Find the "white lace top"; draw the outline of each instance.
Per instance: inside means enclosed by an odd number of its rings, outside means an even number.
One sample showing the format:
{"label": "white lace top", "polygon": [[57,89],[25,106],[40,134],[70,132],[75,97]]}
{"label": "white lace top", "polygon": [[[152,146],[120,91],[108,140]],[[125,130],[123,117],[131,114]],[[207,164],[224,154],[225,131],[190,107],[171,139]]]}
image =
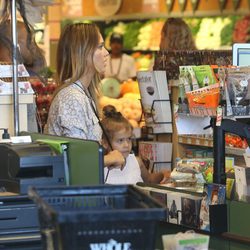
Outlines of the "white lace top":
{"label": "white lace top", "polygon": [[98,119],[95,114],[91,105],[91,100],[80,86],[76,84],[71,85],[63,89],[56,95],[51,104],[48,117],[47,126],[47,132],[54,135],[72,137],[84,139],[101,141],[102,131]]}

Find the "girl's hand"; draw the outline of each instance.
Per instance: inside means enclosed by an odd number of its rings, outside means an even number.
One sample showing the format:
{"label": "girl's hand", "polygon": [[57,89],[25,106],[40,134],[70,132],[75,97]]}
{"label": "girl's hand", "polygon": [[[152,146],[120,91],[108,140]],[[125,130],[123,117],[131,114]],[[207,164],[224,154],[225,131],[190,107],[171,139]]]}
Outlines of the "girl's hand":
{"label": "girl's hand", "polygon": [[161,173],[163,174],[163,178],[160,183],[161,184],[167,183],[168,182],[170,178],[171,172],[170,170],[164,169],[166,170],[162,170]]}
{"label": "girl's hand", "polygon": [[117,168],[117,167],[121,169],[122,170],[125,165],[126,162],[125,159],[121,153],[117,150],[114,150],[108,153],[108,154],[104,156],[104,163],[106,167],[111,168]]}

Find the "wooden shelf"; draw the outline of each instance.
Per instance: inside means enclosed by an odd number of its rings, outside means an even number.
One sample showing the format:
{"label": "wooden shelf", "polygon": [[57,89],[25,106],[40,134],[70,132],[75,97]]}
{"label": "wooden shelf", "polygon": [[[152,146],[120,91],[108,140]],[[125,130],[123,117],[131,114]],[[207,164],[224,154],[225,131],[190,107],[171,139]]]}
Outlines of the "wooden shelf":
{"label": "wooden shelf", "polygon": [[[178,142],[182,144],[186,144],[195,146],[212,147],[213,147],[213,139],[211,138],[206,138],[195,136],[188,136],[180,135],[182,136],[178,136]],[[237,148],[226,146],[225,151],[226,154],[241,156],[245,153],[245,149],[241,148]]]}
{"label": "wooden shelf", "polygon": [[130,14],[118,14],[106,17],[95,15],[85,15],[82,17],[69,17],[66,19],[77,20],[81,20],[102,21],[108,22],[113,21],[117,21],[136,20],[140,20],[158,18],[163,18],[165,19],[171,17],[189,18],[198,17],[222,16],[235,15],[245,15],[249,13],[249,9],[238,9],[236,13],[234,10],[223,10],[223,13],[219,10],[209,10],[205,11],[197,10],[194,12],[190,10],[186,10],[185,12],[169,12],[171,13],[163,12],[152,13],[154,12],[146,13],[139,12]]}
{"label": "wooden shelf", "polygon": [[187,144],[196,146],[213,147],[213,139],[211,138],[206,138],[195,136],[178,136],[178,142],[183,144]]}
{"label": "wooden shelf", "polygon": [[241,148],[227,147],[225,149],[225,153],[228,154],[240,156],[243,156],[244,152],[245,154],[245,149]]}

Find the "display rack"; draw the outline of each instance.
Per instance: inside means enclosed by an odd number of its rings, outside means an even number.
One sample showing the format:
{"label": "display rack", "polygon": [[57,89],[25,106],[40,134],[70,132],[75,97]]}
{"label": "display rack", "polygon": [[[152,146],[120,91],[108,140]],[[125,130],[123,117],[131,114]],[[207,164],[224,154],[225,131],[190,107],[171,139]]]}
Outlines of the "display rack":
{"label": "display rack", "polygon": [[175,80],[179,78],[179,66],[188,65],[219,65],[221,66],[232,65],[232,54],[231,50],[191,50],[193,51],[188,50],[184,51],[180,50],[172,51],[174,50],[167,50],[163,51],[158,51],[155,56],[154,70],[166,70],[168,82],[170,80]]}
{"label": "display rack", "polygon": [[213,123],[213,128],[214,132],[213,136],[214,154],[214,170],[213,179],[215,183],[226,184],[225,163],[225,132],[229,132],[246,138],[248,141],[250,138],[250,125],[241,122],[228,119],[223,119],[221,125],[222,126],[216,126],[216,122],[214,118]]}
{"label": "display rack", "polygon": [[[192,50],[194,51],[186,50],[176,50],[174,51],[166,50],[164,51],[160,51],[156,53],[155,58],[154,70],[165,70],[167,75],[168,83],[175,83],[172,85],[171,98],[172,103],[178,103],[178,90],[179,68],[180,65],[224,65],[226,66],[231,64],[232,60],[232,54],[231,50]],[[173,146],[173,158],[181,156],[180,155],[181,146],[180,148],[178,144]],[[172,136],[174,140],[178,142],[178,135],[177,130],[175,126],[173,126],[173,132]],[[205,141],[204,139],[203,143],[210,145],[213,143],[210,141]]]}
{"label": "display rack", "polygon": [[[159,121],[157,122],[154,117],[153,110],[154,112],[155,103],[160,102],[169,102],[170,104],[171,100],[163,99],[160,100],[158,99],[155,100],[153,100],[150,110],[150,115],[152,118],[153,124],[172,124],[172,122],[164,121]],[[145,133],[150,134],[154,134],[154,130],[153,127],[147,124],[146,123],[146,128]],[[143,109],[143,105],[141,99],[140,100],[142,108],[142,112],[140,120],[140,122],[144,120],[145,121],[145,113]],[[144,119],[143,118],[144,116]]]}

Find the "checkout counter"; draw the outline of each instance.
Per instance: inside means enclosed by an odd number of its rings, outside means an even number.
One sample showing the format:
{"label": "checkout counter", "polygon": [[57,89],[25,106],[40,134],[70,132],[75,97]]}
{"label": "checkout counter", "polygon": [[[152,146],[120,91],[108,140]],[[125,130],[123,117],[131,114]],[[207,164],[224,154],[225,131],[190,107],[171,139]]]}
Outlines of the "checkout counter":
{"label": "checkout counter", "polygon": [[[0,203],[0,249],[41,249],[40,234],[36,205],[27,197],[27,191],[29,186],[43,186],[66,185],[67,173],[70,185],[94,185],[103,183],[103,152],[102,148],[98,142],[85,140],[47,135],[35,133],[31,134],[24,131],[21,135],[31,135],[32,143],[11,144],[9,143],[0,143]],[[67,144],[67,149],[61,153],[56,152],[49,142]]]}
{"label": "checkout counter", "polygon": [[[0,249],[31,250],[41,250],[42,248],[36,210],[34,205],[25,194],[15,194],[7,192],[2,192],[0,203]],[[68,160],[71,185],[82,185],[101,184],[103,180],[102,172],[103,168],[102,156],[102,149],[98,143],[91,141],[87,141],[71,138],[67,138],[38,134],[32,134],[24,133],[21,135],[31,135],[33,143],[39,139],[51,139],[61,141],[67,141],[68,145]],[[6,155],[0,156],[8,159],[7,152],[12,157],[18,159],[16,167],[11,171],[12,175],[10,180],[12,180],[10,187],[14,187],[22,190],[28,183],[32,184],[36,182],[38,184],[45,183],[45,179],[51,180],[55,177],[54,181],[58,183],[58,177],[61,174],[55,175],[51,174],[51,169],[58,167],[61,160],[55,157],[56,161],[48,168],[45,166],[46,171],[41,171],[41,160],[37,166],[39,170],[35,171],[35,177],[29,176],[25,176],[25,170],[22,168],[30,167],[28,159],[36,159],[40,157],[48,160],[52,158],[51,151],[47,146],[41,145],[36,145],[36,154],[32,156],[32,150],[27,143],[27,148],[22,145],[18,146],[2,145],[1,150],[4,150]],[[246,240],[250,231],[249,216],[250,204],[234,201],[228,201],[227,207],[228,221],[228,233],[210,235],[210,249],[235,250],[245,250],[250,249],[250,242]],[[159,222],[157,228],[157,233],[156,249],[163,249],[161,237],[164,234],[174,234],[181,231],[183,232],[191,229],[165,222]],[[232,239],[229,234],[230,233],[241,235],[241,239]],[[2,158],[0,164],[2,169],[3,162]],[[39,174],[43,175],[39,181]],[[7,163],[6,167],[13,165]],[[33,164],[32,168],[36,167]],[[15,177],[13,182],[12,177]]]}

